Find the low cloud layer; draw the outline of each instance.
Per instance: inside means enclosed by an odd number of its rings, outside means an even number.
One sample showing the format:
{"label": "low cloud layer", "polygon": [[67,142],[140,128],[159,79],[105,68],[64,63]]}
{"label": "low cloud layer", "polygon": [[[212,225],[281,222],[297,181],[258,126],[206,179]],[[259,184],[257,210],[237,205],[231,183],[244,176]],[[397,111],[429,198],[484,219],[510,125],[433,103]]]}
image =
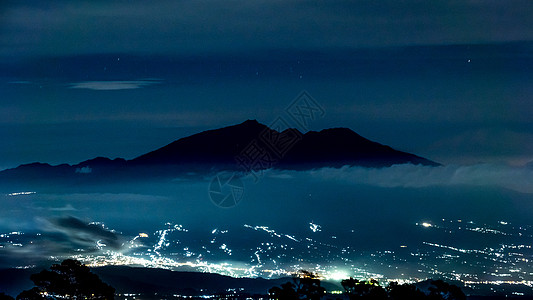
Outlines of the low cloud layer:
{"label": "low cloud layer", "polygon": [[[395,165],[388,168],[382,168],[344,167],[339,169],[329,168],[324,168],[311,171],[307,174],[314,178],[347,182],[355,184],[364,184],[382,187],[395,187],[418,188],[434,186],[458,186],[462,185],[479,186],[499,187],[523,193],[533,193],[533,168],[527,166],[523,167],[513,167],[505,165],[483,164],[464,166],[452,165],[439,167],[435,167],[407,164]],[[269,176],[279,176],[278,172],[271,172]],[[295,172],[291,175],[297,176],[297,173],[303,172]]]}

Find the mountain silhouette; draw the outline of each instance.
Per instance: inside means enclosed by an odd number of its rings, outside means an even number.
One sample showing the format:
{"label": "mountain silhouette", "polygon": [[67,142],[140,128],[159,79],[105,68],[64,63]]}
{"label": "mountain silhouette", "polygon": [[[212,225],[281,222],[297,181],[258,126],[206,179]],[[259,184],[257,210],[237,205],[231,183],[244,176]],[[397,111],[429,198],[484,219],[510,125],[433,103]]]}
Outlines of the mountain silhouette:
{"label": "mountain silhouette", "polygon": [[308,169],[324,167],[359,166],[378,168],[407,163],[431,166],[438,166],[438,163],[409,153],[403,152],[367,139],[347,128],[335,128],[302,133],[296,129],[286,129],[281,132],[270,128],[254,120],[248,120],[243,123],[218,129],[210,130],[179,139],[163,147],[130,160],[119,158],[112,160],[108,158],[99,157],[73,165],[62,164],[57,166],[41,163],[26,164],[0,172],[0,181],[15,178],[27,181],[69,177],[71,181],[81,177],[84,182],[91,178],[112,178],[117,181],[123,178],[140,177],[158,178],[184,174],[213,172],[225,170],[238,171],[254,171],[271,168],[286,169]]}
{"label": "mountain silhouette", "polygon": [[235,165],[235,158],[250,142],[259,137],[260,133],[270,128],[254,120],[248,120],[240,124],[219,129],[205,131],[173,142],[166,146],[133,159],[131,162],[135,164],[186,164],[215,165]]}
{"label": "mountain silhouette", "polygon": [[[240,163],[238,157],[243,155],[250,160],[263,160],[263,164],[278,168],[296,168],[337,167],[345,165],[355,165],[373,167],[383,167],[395,164],[409,163],[427,165],[439,165],[434,162],[408,153],[402,152],[369,140],[346,128],[338,128],[326,129],[319,132],[311,131],[304,134],[295,129],[289,129],[279,132],[268,127],[254,120],[248,120],[240,124],[219,129],[207,131],[181,139],[161,148],[133,159],[131,162],[135,164],[154,165],[158,164],[224,166],[230,167]],[[264,151],[263,156],[257,154]]]}
{"label": "mountain silhouette", "polygon": [[[132,293],[154,295],[160,294],[167,295],[178,294],[198,297],[207,294],[227,294],[229,289],[233,289],[243,294],[256,294],[265,295],[271,287],[293,280],[290,276],[273,279],[258,278],[237,278],[213,273],[174,271],[164,269],[121,266],[102,266],[104,267],[91,268],[91,272],[98,275],[104,282],[115,288],[117,293]],[[0,290],[14,296],[26,289],[30,289],[33,285],[29,278],[33,274],[40,271],[38,267],[33,269],[0,269]],[[323,286],[330,290],[337,290],[341,288],[338,284],[330,282],[322,282]]]}

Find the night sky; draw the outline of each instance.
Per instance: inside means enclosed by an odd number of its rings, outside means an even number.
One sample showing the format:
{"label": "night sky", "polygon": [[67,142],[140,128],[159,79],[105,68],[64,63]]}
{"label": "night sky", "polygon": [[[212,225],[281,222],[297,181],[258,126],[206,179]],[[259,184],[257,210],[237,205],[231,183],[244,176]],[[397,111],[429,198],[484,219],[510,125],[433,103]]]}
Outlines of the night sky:
{"label": "night sky", "polygon": [[437,166],[402,164],[379,168],[359,166],[329,167],[307,170],[266,170],[255,173],[195,173],[193,168],[171,177],[170,168],[90,161],[71,168],[34,166],[0,173],[0,267],[34,268],[72,255],[90,265],[129,265],[215,273],[233,276],[286,276],[299,269],[315,271],[325,278],[416,280],[436,278],[494,283],[494,292],[502,281],[514,280],[530,290],[533,279],[532,246],[533,170],[533,0],[510,1],[450,0],[417,1],[301,0],[22,1],[0,0],[0,171],[27,163],[74,164],[97,157],[133,159],[191,134],[237,124],[252,118],[268,126],[281,118],[293,125],[286,110],[304,90],[324,112],[308,122],[309,131],[344,126],[371,140],[441,163]]}
{"label": "night sky", "polygon": [[325,115],[311,124],[313,130],[334,127],[348,127],[368,138],[445,164],[504,163],[520,165],[533,160],[533,1],[333,1],[188,0],[182,1],[1,1],[0,10],[0,169],[36,161],[52,163],[74,163],[97,156],[132,158],[198,131],[240,123],[247,119],[256,119],[265,124],[273,122],[302,90],[308,91],[324,108]]}

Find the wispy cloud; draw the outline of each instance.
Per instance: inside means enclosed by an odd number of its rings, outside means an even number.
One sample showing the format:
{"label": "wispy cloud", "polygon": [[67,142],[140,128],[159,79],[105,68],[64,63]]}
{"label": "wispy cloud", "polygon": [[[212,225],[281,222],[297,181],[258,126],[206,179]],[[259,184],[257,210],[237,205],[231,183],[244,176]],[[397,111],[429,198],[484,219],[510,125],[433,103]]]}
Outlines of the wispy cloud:
{"label": "wispy cloud", "polygon": [[78,209],[77,209],[70,204],[68,204],[62,207],[56,207],[48,208],[48,210],[53,211],[63,212],[70,211],[78,211]]}
{"label": "wispy cloud", "polygon": [[137,89],[145,87],[151,85],[158,84],[160,81],[150,80],[137,80],[135,81],[89,81],[73,83],[70,86],[70,88],[75,89],[79,89],[102,90],[100,91],[109,90],[122,90]]}
{"label": "wispy cloud", "polygon": [[78,209],[77,209],[70,204],[67,204],[61,207],[49,207],[35,206],[29,207],[32,209],[41,210],[45,210],[57,212],[63,212],[74,211],[78,211]]}
{"label": "wispy cloud", "polygon": [[38,218],[34,219],[41,232],[34,236],[30,232],[27,236],[33,236],[32,242],[28,243],[23,246],[13,246],[12,243],[3,243],[2,251],[0,251],[0,260],[14,262],[23,261],[27,262],[36,261],[41,261],[54,257],[67,257],[75,254],[86,253],[98,253],[102,251],[112,250],[117,251],[124,249],[124,243],[128,240],[124,236],[117,232],[109,229],[100,223],[84,221],[75,217],[70,216],[50,219]]}
{"label": "wispy cloud", "polygon": [[532,6],[531,1],[407,1],[400,4],[395,1],[353,1],[345,0],[320,2],[308,1],[251,1],[239,0],[230,2],[217,0],[205,1],[176,1],[166,0],[154,5],[148,2],[90,1],[74,5],[68,1],[60,1],[44,5],[34,1],[32,5],[18,1],[8,1],[2,11],[2,25],[0,39],[0,53],[8,56],[26,54],[118,53],[129,52],[154,53],[193,53],[199,51],[249,50],[263,47],[284,48],[290,47],[325,48],[445,43],[478,43],[498,41],[529,40],[533,35],[531,12]]}
{"label": "wispy cloud", "polygon": [[87,223],[74,217],[65,217],[63,218],[59,218],[49,221],[47,228],[50,232],[60,232],[64,234],[69,242],[75,245],[81,245],[89,248],[91,247],[95,247],[99,242],[108,246],[114,249],[119,249],[122,243],[120,235],[113,231],[108,229],[104,225],[97,223]]}
{"label": "wispy cloud", "polygon": [[529,167],[513,167],[505,165],[487,164],[481,164],[465,166],[452,165],[439,167],[435,167],[407,164],[404,164],[383,168],[344,167],[339,169],[331,168],[324,168],[312,171],[296,172],[275,171],[268,174],[278,177],[278,173],[284,173],[288,176],[289,175],[297,176],[303,173],[311,177],[326,180],[342,181],[357,184],[363,184],[382,187],[395,187],[420,188],[434,186],[460,186],[458,185],[499,187],[504,188],[522,193],[533,193],[533,168]]}

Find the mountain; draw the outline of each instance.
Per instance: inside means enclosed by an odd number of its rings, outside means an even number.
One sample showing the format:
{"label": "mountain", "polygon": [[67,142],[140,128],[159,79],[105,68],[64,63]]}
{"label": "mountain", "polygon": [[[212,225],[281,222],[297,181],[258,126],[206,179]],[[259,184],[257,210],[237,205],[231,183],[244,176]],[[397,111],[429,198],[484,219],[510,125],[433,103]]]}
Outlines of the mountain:
{"label": "mountain", "polygon": [[[194,296],[198,296],[208,294],[227,294],[232,290],[240,294],[246,293],[253,294],[266,295],[270,288],[292,281],[292,277],[285,277],[273,279],[255,278],[236,278],[212,273],[208,273],[175,271],[137,267],[117,266],[107,266],[92,269],[102,280],[115,288],[119,293],[166,294],[177,294]],[[324,281],[321,285],[329,291],[342,289],[339,283],[333,283]]]}
{"label": "mountain", "polygon": [[[194,296],[217,294],[226,294],[231,295],[235,293],[242,295],[266,295],[270,288],[292,281],[292,277],[285,277],[272,279],[256,278],[238,278],[212,273],[174,271],[162,269],[121,266],[105,266],[90,269],[104,282],[115,288],[117,294],[126,294],[131,293],[149,295],[171,295],[176,294]],[[31,274],[37,273],[45,267],[30,269],[0,269],[0,291],[15,297],[24,290],[28,290],[35,285],[30,281]],[[321,285],[329,291],[343,289],[338,282],[323,281]]]}
{"label": "mountain", "polygon": [[[178,140],[166,146],[131,160],[133,164],[155,165],[159,164],[221,166],[233,167],[237,164],[243,164],[239,157],[250,160],[260,160],[264,165],[282,169],[326,167],[339,167],[345,165],[357,165],[373,167],[383,167],[395,164],[409,163],[436,166],[436,163],[409,153],[402,152],[369,140],[346,128],[336,128],[323,130],[319,132],[311,131],[304,134],[295,129],[289,129],[279,132],[253,120],[248,120],[240,124],[219,129],[207,131]],[[264,155],[258,154],[262,151]]]}
{"label": "mountain", "polygon": [[412,154],[399,151],[387,146],[369,140],[346,128],[335,128],[308,132],[304,134],[295,129],[287,129],[280,132],[270,128],[254,120],[248,120],[240,124],[202,132],[175,141],[163,147],[130,160],[118,158],[113,160],[101,157],[85,161],[75,165],[64,164],[56,166],[40,163],[27,164],[0,172],[0,180],[7,180],[15,178],[34,181],[68,177],[70,181],[82,180],[86,183],[91,180],[99,180],[103,178],[117,180],[135,177],[158,178],[184,174],[213,172],[225,170],[242,171],[253,171],[270,168],[287,169],[308,169],[324,167],[340,167],[346,165],[372,167],[386,167],[391,165],[408,163],[435,166],[440,164]]}
{"label": "mountain", "polygon": [[272,131],[268,127],[253,120],[248,120],[240,124],[203,132],[177,140],[164,147],[140,156],[130,161],[135,164],[147,165],[168,164],[180,165],[185,164],[214,166],[212,165],[228,165],[230,168],[236,164],[235,158],[252,140],[257,139],[263,131]]}

